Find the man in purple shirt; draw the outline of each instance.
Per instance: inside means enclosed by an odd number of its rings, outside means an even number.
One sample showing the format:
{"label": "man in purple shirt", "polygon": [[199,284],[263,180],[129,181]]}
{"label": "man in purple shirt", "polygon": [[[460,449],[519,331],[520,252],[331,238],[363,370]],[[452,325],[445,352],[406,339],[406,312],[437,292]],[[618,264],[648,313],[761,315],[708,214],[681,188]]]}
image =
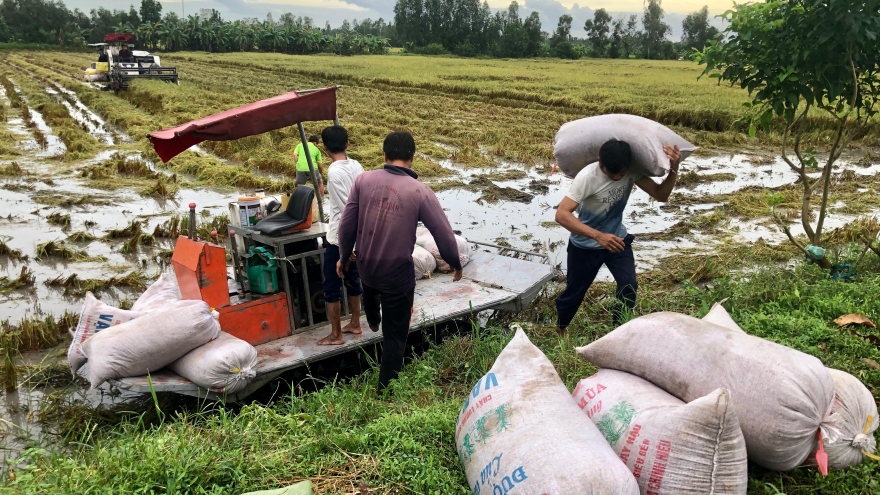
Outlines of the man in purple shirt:
{"label": "man in purple shirt", "polygon": [[402,367],[413,306],[415,276],[412,254],[415,245],[417,224],[420,220],[433,236],[443,259],[455,269],[454,282],[462,278],[462,268],[453,231],[433,191],[417,180],[418,176],[412,169],[415,145],[412,135],[407,132],[392,132],[386,138],[383,145],[385,164],[383,169],[362,173],[356,178],[340,221],[338,233],[340,257],[337,266],[337,275],[342,279],[347,266],[341,260],[350,260],[356,242],[357,248],[357,265],[363,285],[362,300],[369,327],[377,332],[381,321],[383,334],[383,351],[379,377],[379,391],[384,390],[392,379],[396,378]]}

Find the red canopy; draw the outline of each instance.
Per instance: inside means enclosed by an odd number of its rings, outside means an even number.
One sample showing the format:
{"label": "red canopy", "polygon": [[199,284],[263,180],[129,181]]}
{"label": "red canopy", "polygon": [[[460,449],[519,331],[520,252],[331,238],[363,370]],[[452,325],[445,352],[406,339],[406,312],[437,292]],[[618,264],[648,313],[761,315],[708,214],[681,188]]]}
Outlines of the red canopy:
{"label": "red canopy", "polygon": [[131,43],[134,38],[133,34],[127,33],[109,33],[105,35],[104,42],[107,43],[113,43],[117,42],[124,43]]}
{"label": "red canopy", "polygon": [[302,95],[292,92],[277,96],[196,120],[176,127],[149,134],[149,138],[160,158],[165,162],[192,146],[206,140],[219,141],[232,140],[263,133],[306,121],[334,120],[336,116],[336,87],[329,87]]}

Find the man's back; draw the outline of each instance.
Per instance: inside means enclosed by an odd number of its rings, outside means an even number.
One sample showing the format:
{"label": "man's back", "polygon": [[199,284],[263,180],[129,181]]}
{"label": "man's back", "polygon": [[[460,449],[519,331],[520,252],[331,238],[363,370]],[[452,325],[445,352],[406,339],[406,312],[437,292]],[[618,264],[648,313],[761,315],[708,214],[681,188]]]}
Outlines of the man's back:
{"label": "man's back", "polygon": [[[309,168],[307,158],[304,152],[302,142],[296,146],[295,151],[297,158],[296,169],[300,172],[309,172]],[[308,144],[308,153],[312,156],[313,166],[317,167],[321,160],[321,153],[318,147],[310,142]]]}
{"label": "man's back", "polygon": [[[384,169],[366,172],[357,177],[340,226],[340,237],[345,231],[353,232],[352,224],[357,223],[356,237],[358,269],[365,284],[380,290],[405,290],[414,286],[415,280],[412,253],[415,244],[417,223],[421,220],[433,235],[443,258],[455,268],[460,269],[457,246],[451,227],[432,190],[417,180],[414,172],[406,168],[386,165]],[[357,216],[348,212],[354,203]],[[340,249],[345,241],[340,238]]]}
{"label": "man's back", "polygon": [[358,161],[351,159],[334,161],[328,168],[328,182],[329,212],[330,218],[327,239],[331,244],[338,245],[338,228],[345,205],[348,200],[351,189],[357,177],[364,172],[363,168]]}

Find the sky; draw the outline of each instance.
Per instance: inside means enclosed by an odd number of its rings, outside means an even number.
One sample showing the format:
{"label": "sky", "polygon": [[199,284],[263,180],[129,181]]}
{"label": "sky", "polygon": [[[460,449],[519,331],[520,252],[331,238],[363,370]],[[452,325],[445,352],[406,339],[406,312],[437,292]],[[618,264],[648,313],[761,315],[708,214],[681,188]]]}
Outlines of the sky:
{"label": "sky", "polygon": [[[323,26],[326,21],[336,28],[345,19],[349,20],[370,18],[375,20],[381,17],[388,21],[392,20],[395,0],[195,0],[167,1],[162,0],[163,12],[172,11],[186,15],[197,14],[200,9],[217,9],[225,19],[233,20],[248,17],[264,18],[270,11],[276,19],[284,12],[313,18],[317,25]],[[570,14],[574,18],[572,35],[584,37],[583,26],[586,20],[591,19],[595,9],[604,8],[616,18],[620,14],[639,13],[643,12],[643,0],[591,0],[587,1],[553,0],[519,0],[521,17],[525,17],[533,10],[538,11],[541,17],[543,30],[550,32],[554,30],[559,17],[564,14]],[[663,0],[662,5],[667,14],[665,21],[673,28],[671,39],[679,39],[681,35],[681,23],[686,15],[699,9],[704,5],[709,6],[710,17],[721,13],[732,6],[733,0]],[[71,9],[78,8],[85,12],[98,7],[127,10],[131,4],[138,8],[141,0],[65,0],[65,4]],[[511,0],[488,0],[491,8],[506,8]],[[716,19],[712,24],[721,25]]]}

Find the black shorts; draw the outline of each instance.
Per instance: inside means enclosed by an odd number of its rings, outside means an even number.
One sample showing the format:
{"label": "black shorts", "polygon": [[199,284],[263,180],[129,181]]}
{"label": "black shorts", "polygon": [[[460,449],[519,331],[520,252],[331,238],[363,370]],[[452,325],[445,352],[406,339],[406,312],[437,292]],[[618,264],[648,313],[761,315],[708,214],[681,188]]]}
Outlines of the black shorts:
{"label": "black shorts", "polygon": [[339,278],[336,271],[336,265],[340,258],[340,254],[338,246],[326,243],[325,247],[323,271],[324,279],[322,286],[325,302],[331,303],[340,301],[342,297],[342,284],[344,283],[349,296],[354,296],[361,295],[363,292],[357,269],[356,262],[351,263],[348,271],[344,273],[344,280]]}

